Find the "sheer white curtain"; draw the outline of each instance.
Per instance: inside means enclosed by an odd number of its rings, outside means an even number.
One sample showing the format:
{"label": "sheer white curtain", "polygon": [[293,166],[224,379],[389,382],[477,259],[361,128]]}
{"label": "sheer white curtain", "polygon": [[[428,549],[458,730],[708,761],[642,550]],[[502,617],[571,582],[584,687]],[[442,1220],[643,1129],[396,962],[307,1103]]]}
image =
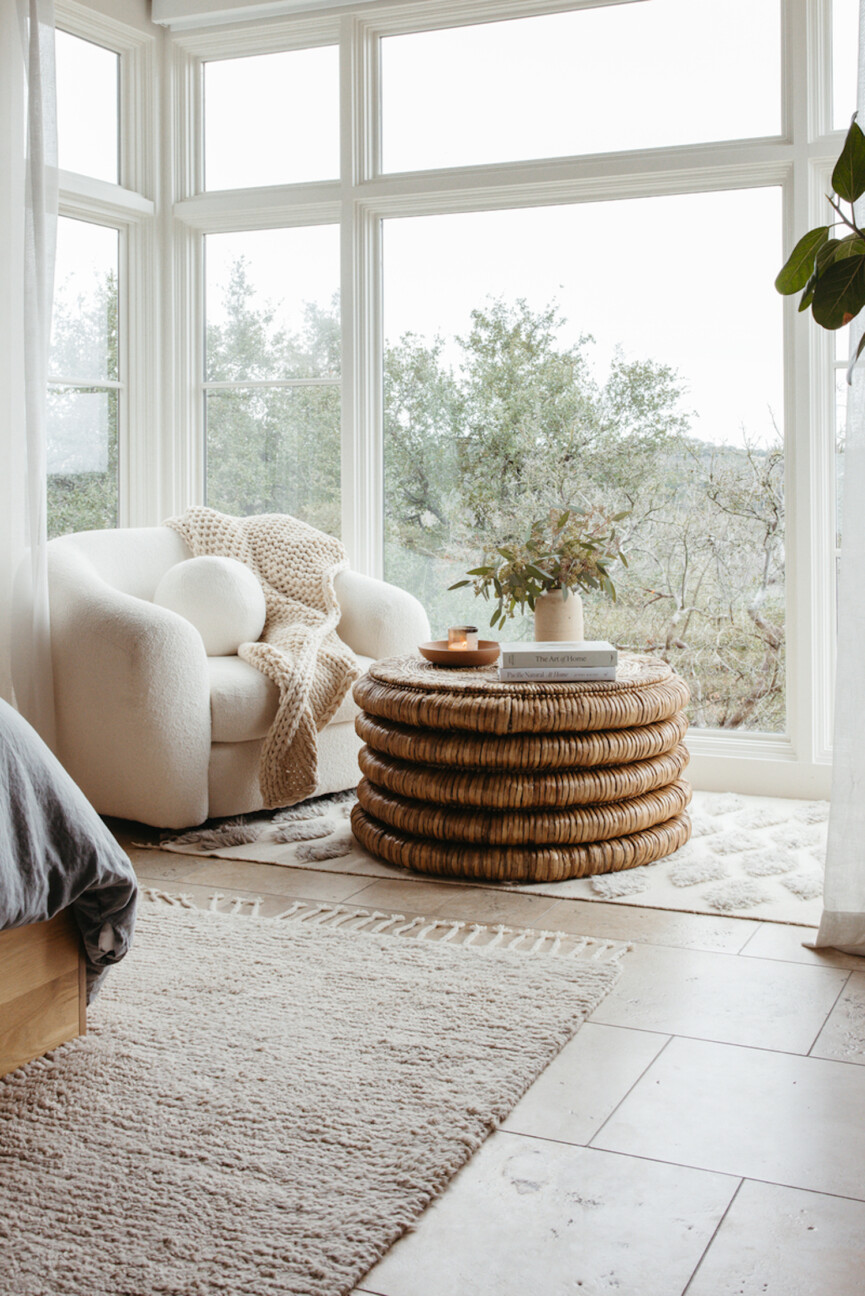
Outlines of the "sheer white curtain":
{"label": "sheer white curtain", "polygon": [[57,166],[53,0],[0,0],[0,234],[0,695],[14,702],[50,743],[53,739],[53,693],[50,657],[46,568],[46,380],[52,300],[57,211]]}
{"label": "sheer white curtain", "polygon": [[[865,358],[854,367],[848,395],[847,431],[844,457],[843,532],[838,594],[839,611],[833,772],[823,916],[815,944],[865,956],[865,507]],[[865,0],[860,0],[858,95],[859,123],[865,125]],[[852,356],[865,325],[861,314],[851,328]],[[865,202],[857,206],[858,224],[865,215]]]}

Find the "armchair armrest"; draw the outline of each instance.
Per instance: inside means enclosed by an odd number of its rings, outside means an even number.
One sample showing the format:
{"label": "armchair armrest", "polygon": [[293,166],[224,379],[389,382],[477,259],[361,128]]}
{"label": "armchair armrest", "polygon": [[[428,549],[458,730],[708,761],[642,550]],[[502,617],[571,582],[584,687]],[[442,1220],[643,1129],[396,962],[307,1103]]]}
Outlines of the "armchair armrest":
{"label": "armchair armrest", "polygon": [[429,619],[423,607],[413,595],[386,582],[346,569],[336,576],[335,587],[342,614],[338,627],[338,635],[356,653],[376,659],[415,651],[418,643],[430,639]]}
{"label": "armchair armrest", "polygon": [[207,818],[211,730],[209,681],[203,640],[192,625],[173,612],[113,587],[103,579],[88,558],[73,546],[53,541],[48,550],[52,653],[55,686],[58,757],[100,813],[166,827],[187,827]]}

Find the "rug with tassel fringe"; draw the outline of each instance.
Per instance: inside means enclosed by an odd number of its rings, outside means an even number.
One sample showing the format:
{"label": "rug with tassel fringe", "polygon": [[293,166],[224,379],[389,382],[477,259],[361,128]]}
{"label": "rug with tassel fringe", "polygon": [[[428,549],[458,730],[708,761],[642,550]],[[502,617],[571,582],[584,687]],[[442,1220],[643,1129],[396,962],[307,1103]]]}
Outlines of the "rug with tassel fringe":
{"label": "rug with tassel fringe", "polygon": [[19,1296],[89,1296],[106,1290],[128,1296],[336,1296],[349,1292],[469,1158],[612,987],[626,946],[612,942],[365,912],[298,902],[277,919],[198,910],[157,892],[142,902],[134,949],[113,971],[89,1012],[88,1034],[0,1080],[0,1254],[4,1290]]}

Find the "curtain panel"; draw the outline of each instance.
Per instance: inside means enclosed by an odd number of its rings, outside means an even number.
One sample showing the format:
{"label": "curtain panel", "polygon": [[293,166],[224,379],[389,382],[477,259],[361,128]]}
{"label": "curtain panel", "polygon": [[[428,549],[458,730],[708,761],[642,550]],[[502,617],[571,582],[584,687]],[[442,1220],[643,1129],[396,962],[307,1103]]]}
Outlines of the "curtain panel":
{"label": "curtain panel", "polygon": [[[865,956],[865,732],[865,672],[862,655],[865,644],[865,509],[861,506],[865,495],[865,356],[851,368],[844,456],[843,528],[838,588],[838,638],[832,787],[824,895],[824,910],[815,947],[833,947],[844,952]],[[865,124],[865,0],[860,0],[857,109],[859,124]],[[851,360],[865,326],[861,313],[851,327]],[[860,228],[865,218],[865,202],[860,200],[855,215]]]}
{"label": "curtain panel", "polygon": [[15,703],[48,742],[53,743],[54,707],[50,652],[46,559],[46,387],[57,220],[57,156],[53,0],[4,0],[0,7],[0,137],[8,142],[9,158],[0,175],[0,500],[0,696]]}

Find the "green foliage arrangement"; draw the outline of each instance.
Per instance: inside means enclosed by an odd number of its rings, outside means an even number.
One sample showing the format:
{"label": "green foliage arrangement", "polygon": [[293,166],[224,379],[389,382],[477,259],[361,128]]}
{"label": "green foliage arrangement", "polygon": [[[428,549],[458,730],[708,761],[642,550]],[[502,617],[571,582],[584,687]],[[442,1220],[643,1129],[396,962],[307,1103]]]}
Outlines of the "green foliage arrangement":
{"label": "green foliage arrangement", "polygon": [[609,517],[597,507],[585,510],[551,508],[546,517],[533,521],[525,537],[514,543],[498,547],[488,555],[486,563],[467,572],[474,580],[462,579],[448,588],[454,590],[473,584],[475,594],[489,600],[493,593],[497,601],[489,626],[501,628],[517,611],[534,610],[537,599],[545,593],[561,590],[564,598],[578,590],[597,590],[616,600],[616,591],[607,569],[617,560],[628,566],[618,540],[614,525],[628,515],[628,510]]}
{"label": "green foliage arrangement", "polygon": [[[865,136],[854,118],[832,175],[833,196],[826,196],[840,220],[811,230],[800,239],[775,281],[777,291],[785,296],[803,291],[798,310],[805,311],[810,307],[814,320],[826,330],[835,330],[849,323],[865,305],[865,232],[857,226],[853,205],[865,192]],[[849,231],[842,238],[830,237],[831,232],[839,223]],[[841,201],[848,203],[851,209],[849,218],[842,210]],[[857,359],[865,344],[864,334],[856,353]]]}

